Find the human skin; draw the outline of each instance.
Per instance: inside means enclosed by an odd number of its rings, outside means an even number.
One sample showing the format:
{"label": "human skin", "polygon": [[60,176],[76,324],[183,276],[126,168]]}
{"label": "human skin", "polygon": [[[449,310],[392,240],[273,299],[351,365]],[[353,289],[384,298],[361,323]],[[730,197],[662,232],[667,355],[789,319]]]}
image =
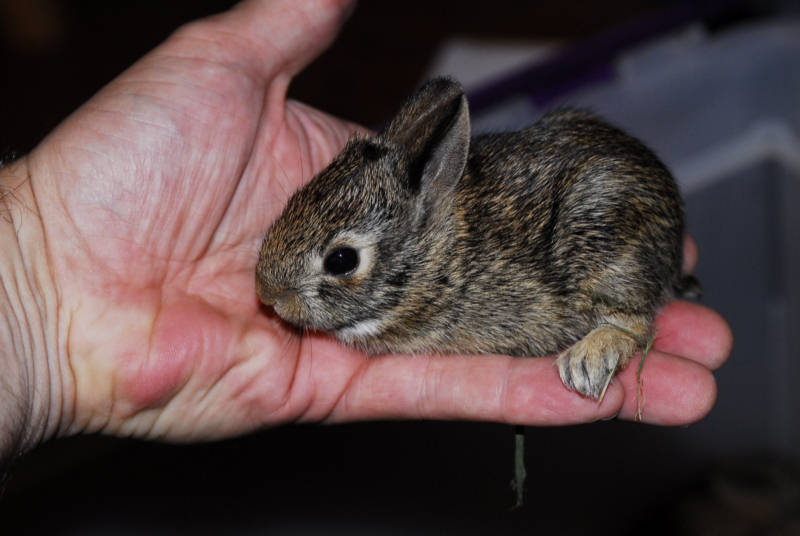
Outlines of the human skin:
{"label": "human skin", "polygon": [[[633,419],[636,412],[636,366],[618,374],[600,404],[565,389],[551,358],[515,359],[503,356],[387,356],[371,359],[320,334],[299,335],[259,304],[254,288],[257,251],[264,233],[292,193],[324,166],[359,127],[285,98],[290,79],[329,44],[353,5],[347,0],[247,0],[226,13],[187,25],[109,84],[48,135],[30,154],[0,169],[0,312],[0,459],[8,459],[54,437],[89,432],[181,442],[219,439],[289,422],[339,422],[370,419],[466,419],[532,425],[563,425],[609,418]],[[728,325],[714,310],[678,300],[666,306],[656,318],[657,337],[644,367],[645,422],[668,425],[690,424],[708,414],[717,396],[712,371],[726,360],[733,343]],[[686,239],[686,268],[691,270],[697,259],[696,246]]]}

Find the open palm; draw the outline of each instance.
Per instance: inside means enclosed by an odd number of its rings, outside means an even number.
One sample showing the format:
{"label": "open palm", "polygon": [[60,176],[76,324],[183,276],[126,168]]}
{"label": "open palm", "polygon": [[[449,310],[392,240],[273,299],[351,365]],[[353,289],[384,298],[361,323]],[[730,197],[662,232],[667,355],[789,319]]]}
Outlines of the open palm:
{"label": "open palm", "polygon": [[[448,357],[395,356],[372,359],[319,335],[299,336],[259,305],[254,289],[254,270],[260,239],[291,193],[329,161],[357,127],[284,98],[291,78],[332,40],[350,2],[327,0],[252,0],[223,15],[186,26],[101,91],[53,132],[28,158],[31,182],[45,234],[50,274],[59,298],[58,317],[61,345],[56,349],[65,418],[60,428],[68,433],[86,430],[173,440],[210,439],[295,420],[337,421],[372,418],[472,418],[532,424],[564,424],[633,413],[636,386],[631,369],[622,374],[600,405],[564,389],[550,359],[518,360],[498,356]],[[706,414],[715,397],[712,369],[726,359],[731,340],[725,322],[707,308],[676,302],[660,316],[656,351],[648,358],[646,419],[664,423],[687,423]]]}

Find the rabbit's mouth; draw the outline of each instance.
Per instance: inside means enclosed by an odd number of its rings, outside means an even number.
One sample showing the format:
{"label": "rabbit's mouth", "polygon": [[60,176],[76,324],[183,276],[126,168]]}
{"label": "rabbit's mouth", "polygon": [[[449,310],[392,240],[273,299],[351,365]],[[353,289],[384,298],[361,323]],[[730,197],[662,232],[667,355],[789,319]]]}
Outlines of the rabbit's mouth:
{"label": "rabbit's mouth", "polygon": [[260,300],[267,306],[271,307],[274,311],[282,320],[299,328],[306,328],[313,327],[310,322],[303,301],[297,292],[265,286],[259,281],[257,285],[257,290]]}
{"label": "rabbit's mouth", "polygon": [[272,305],[276,313],[285,321],[300,328],[305,328],[314,327],[305,314],[303,314],[303,306],[302,301],[297,294],[287,294],[276,300]]}
{"label": "rabbit's mouth", "polygon": [[285,321],[299,328],[306,328],[311,327],[309,322],[305,313],[306,308],[297,290],[285,288],[267,283],[260,278],[256,278],[256,290],[261,302],[268,306],[272,307],[276,314]]}

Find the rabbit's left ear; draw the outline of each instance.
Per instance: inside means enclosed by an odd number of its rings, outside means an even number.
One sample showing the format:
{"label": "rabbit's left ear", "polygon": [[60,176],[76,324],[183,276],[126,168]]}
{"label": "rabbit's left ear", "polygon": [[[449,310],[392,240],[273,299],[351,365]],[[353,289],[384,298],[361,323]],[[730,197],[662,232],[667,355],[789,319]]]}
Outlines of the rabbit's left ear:
{"label": "rabbit's left ear", "polygon": [[457,183],[463,174],[468,158],[470,138],[470,121],[467,101],[459,84],[449,78],[437,78],[424,85],[403,107],[384,132],[386,137],[404,147],[411,162],[409,187],[419,195],[419,209],[428,213],[450,199]]}

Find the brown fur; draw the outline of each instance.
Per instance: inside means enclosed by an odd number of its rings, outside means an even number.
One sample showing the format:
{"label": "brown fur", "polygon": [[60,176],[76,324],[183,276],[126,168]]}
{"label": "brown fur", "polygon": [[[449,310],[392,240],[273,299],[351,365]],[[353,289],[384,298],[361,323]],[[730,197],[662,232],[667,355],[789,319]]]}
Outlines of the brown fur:
{"label": "brown fur", "polygon": [[[682,203],[675,181],[654,155],[639,142],[584,111],[556,110],[524,131],[470,137],[467,106],[460,85],[448,79],[434,79],[413,95],[383,133],[372,139],[354,138],[328,167],[293,196],[264,239],[257,268],[257,289],[262,299],[293,325],[325,331],[370,353],[498,353],[524,357],[560,353],[557,366],[567,387],[597,398],[613,373],[641,346],[658,307],[686,287],[688,280],[681,275],[683,223]],[[325,273],[321,263],[329,251],[344,244],[353,246],[362,261],[355,273],[337,276]]]}

